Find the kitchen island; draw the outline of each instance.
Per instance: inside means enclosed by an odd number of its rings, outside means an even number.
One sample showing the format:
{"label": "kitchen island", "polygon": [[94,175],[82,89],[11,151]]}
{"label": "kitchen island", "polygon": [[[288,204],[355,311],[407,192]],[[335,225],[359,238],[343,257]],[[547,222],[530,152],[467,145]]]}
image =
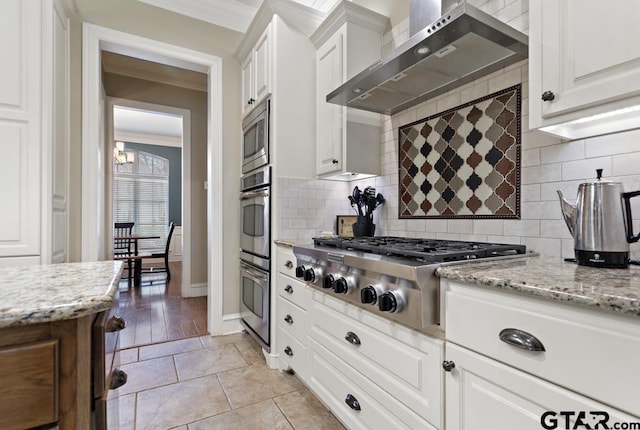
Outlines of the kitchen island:
{"label": "kitchen island", "polygon": [[[0,306],[0,367],[4,369],[0,378],[0,428],[28,428],[44,425],[56,424],[59,429],[88,429],[92,427],[92,410],[107,405],[98,392],[100,382],[95,369],[111,369],[115,348],[102,348],[105,339],[97,339],[95,322],[106,316],[117,302],[118,284],[122,270],[122,262],[105,261],[97,262],[26,266],[0,268],[0,289],[4,293]],[[105,362],[105,354],[109,354],[111,362]]]}

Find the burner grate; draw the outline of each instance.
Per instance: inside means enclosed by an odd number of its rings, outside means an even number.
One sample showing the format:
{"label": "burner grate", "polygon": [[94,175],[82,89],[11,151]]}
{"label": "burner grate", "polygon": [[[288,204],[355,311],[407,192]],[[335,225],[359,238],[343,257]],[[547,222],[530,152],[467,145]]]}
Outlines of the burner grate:
{"label": "burner grate", "polygon": [[479,242],[451,241],[419,238],[383,237],[351,238],[314,238],[314,244],[318,246],[325,246],[354,251],[359,251],[399,258],[426,262],[430,263],[477,259],[517,254],[523,254],[527,251],[525,245],[484,243]]}

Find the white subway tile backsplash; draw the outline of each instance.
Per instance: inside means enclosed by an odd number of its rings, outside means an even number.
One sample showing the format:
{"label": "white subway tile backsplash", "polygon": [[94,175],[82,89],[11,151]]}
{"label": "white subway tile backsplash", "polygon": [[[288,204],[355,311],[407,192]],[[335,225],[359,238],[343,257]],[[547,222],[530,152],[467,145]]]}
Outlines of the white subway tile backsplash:
{"label": "white subway tile backsplash", "polygon": [[601,168],[606,172],[612,172],[612,157],[600,157],[598,158],[586,159],[577,161],[573,161],[562,163],[562,181],[568,181],[578,179],[596,179],[596,169]]}
{"label": "white subway tile backsplash", "polygon": [[522,77],[520,67],[512,70],[502,73],[488,80],[488,86],[489,94],[512,86],[518,84],[522,82]]}
{"label": "white subway tile backsplash", "polygon": [[461,103],[461,97],[460,92],[456,91],[455,93],[449,94],[445,97],[438,100],[437,103],[437,112],[442,112],[460,105]]}
{"label": "white subway tile backsplash", "polygon": [[536,166],[540,165],[541,161],[540,148],[534,148],[536,149],[522,150],[521,166],[524,167]]}
{"label": "white subway tile backsplash", "polygon": [[520,220],[504,220],[504,234],[508,236],[540,236],[540,220],[536,219],[529,220],[525,219]]}
{"label": "white subway tile backsplash", "polygon": [[540,160],[542,164],[548,164],[566,161],[581,160],[585,159],[585,146],[583,140],[566,143],[560,143],[555,145],[544,147],[540,149]]}
{"label": "white subway tile backsplash", "polygon": [[562,243],[561,239],[542,238],[536,237],[524,237],[520,239],[522,244],[526,245],[528,251],[532,251],[547,256],[558,257],[562,257]]}
{"label": "white subway tile backsplash", "polygon": [[527,185],[521,185],[521,201],[524,202],[541,201],[541,184],[529,184]]}
{"label": "white subway tile backsplash", "polygon": [[[628,175],[636,175],[640,174],[640,152],[631,154],[617,155],[613,156],[612,163],[612,170],[609,170],[610,174],[615,176]],[[608,176],[606,167],[604,173],[603,171],[603,176]]]}
{"label": "white subway tile backsplash", "polygon": [[456,234],[463,233],[468,234],[473,232],[473,220],[469,219],[452,219],[448,220],[447,227],[449,233],[458,233]]}
{"label": "white subway tile backsplash", "polygon": [[572,237],[564,220],[541,220],[540,237],[554,238],[558,238],[567,239]]}
{"label": "white subway tile backsplash", "polygon": [[496,236],[488,235],[487,237],[487,241],[492,243],[507,244],[521,244],[521,238],[517,236]]}
{"label": "white subway tile backsplash", "polygon": [[556,164],[552,164],[536,166],[526,167],[522,167],[522,184],[532,184],[536,183],[538,184],[548,182],[554,182],[562,180],[562,165],[558,163]]}
{"label": "white subway tile backsplash", "polygon": [[640,129],[630,131],[595,137],[585,140],[586,157],[589,158],[628,153],[640,152]]}
{"label": "white subway tile backsplash", "polygon": [[493,219],[489,220],[473,220],[473,234],[498,235],[504,235],[504,220],[496,220]]}
{"label": "white subway tile backsplash", "polygon": [[576,199],[578,187],[580,183],[585,181],[567,181],[565,182],[557,182],[551,183],[541,184],[541,193],[540,200],[549,201],[558,201],[559,197],[557,193],[558,190],[562,191],[563,195],[567,200],[572,202]]}
{"label": "white subway tile backsplash", "polygon": [[471,101],[485,96],[489,94],[488,85],[488,80],[483,81],[475,83],[473,83],[470,86],[460,89],[460,93],[461,103],[466,103]]}

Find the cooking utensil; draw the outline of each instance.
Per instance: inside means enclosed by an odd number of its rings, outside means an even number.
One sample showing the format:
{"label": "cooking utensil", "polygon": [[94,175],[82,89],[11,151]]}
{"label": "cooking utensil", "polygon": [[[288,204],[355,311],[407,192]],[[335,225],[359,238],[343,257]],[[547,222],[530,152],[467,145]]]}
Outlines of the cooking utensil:
{"label": "cooking utensil", "polygon": [[622,183],[602,180],[602,169],[596,169],[597,177],[595,181],[586,182],[579,185],[576,204],[572,204],[565,199],[562,192],[558,190],[563,217],[574,239],[574,249],[577,262],[581,265],[597,267],[626,268],[629,264],[629,243],[637,242],[640,237],[633,234],[632,217],[630,203],[631,198],[640,195],[640,191],[624,193]]}

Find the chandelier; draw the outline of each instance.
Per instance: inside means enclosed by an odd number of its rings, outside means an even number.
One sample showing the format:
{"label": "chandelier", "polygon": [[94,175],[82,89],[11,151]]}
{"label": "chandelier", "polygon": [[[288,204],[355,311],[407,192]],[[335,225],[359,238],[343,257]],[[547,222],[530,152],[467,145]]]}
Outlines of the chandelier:
{"label": "chandelier", "polygon": [[124,147],[124,142],[119,141],[115,143],[114,152],[113,158],[115,163],[119,165],[126,164],[131,164],[134,162],[135,156],[134,152],[125,152]]}

